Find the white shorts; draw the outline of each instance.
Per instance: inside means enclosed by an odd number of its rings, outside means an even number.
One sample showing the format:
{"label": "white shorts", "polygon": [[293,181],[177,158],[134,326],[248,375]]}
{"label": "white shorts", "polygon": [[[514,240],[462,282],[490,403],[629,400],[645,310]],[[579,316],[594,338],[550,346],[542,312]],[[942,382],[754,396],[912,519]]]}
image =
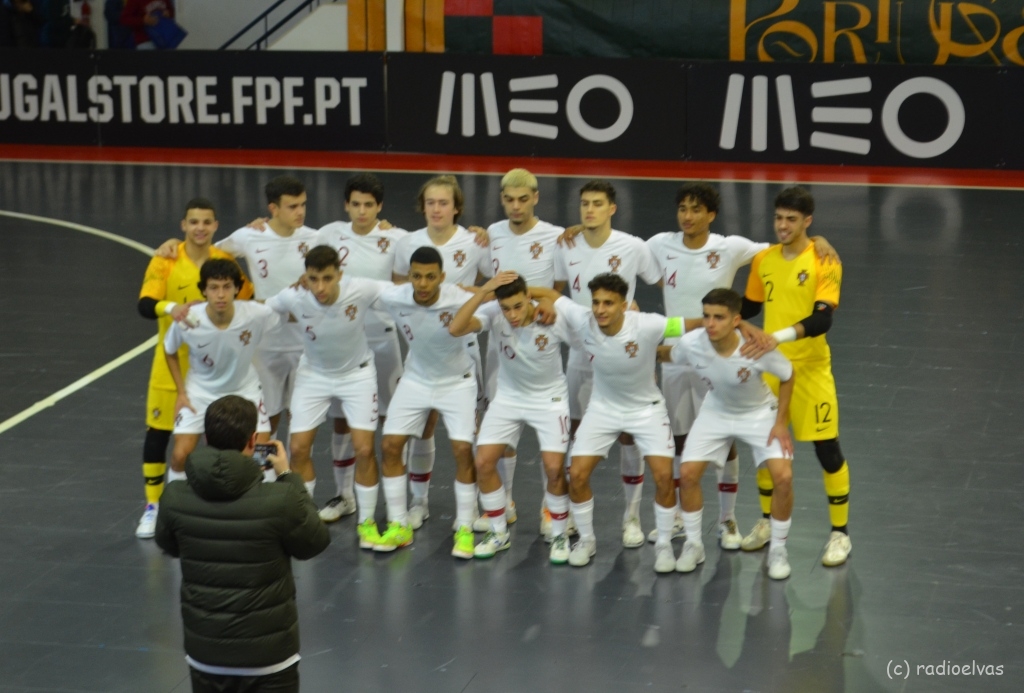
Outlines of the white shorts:
{"label": "white shorts", "polygon": [[368,360],[367,365],[350,371],[342,376],[334,376],[305,367],[299,369],[290,406],[291,418],[290,431],[301,432],[314,430],[324,422],[333,403],[340,401],[340,410],[352,429],[376,431],[379,416],[378,409],[377,377],[372,360]]}
{"label": "white shorts", "polygon": [[[403,366],[399,341],[395,328],[387,328],[379,327],[380,332],[368,336],[368,344],[373,352],[373,358],[377,375],[378,414],[381,418],[386,416],[393,395],[403,371]],[[346,418],[340,401],[334,400],[331,405],[328,415],[333,419],[342,419]]]}
{"label": "white shorts", "polygon": [[661,371],[661,385],[674,435],[683,436],[688,434],[695,420],[708,389],[707,383],[697,375],[695,370],[688,366],[663,364]]}
{"label": "white shorts", "polygon": [[253,363],[263,387],[264,402],[271,417],[281,413],[286,407],[291,398],[291,393],[294,383],[299,360],[303,350],[275,351],[257,350]]}
{"label": "white shorts", "polygon": [[473,442],[476,425],[476,404],[477,386],[475,378],[471,374],[455,384],[442,386],[428,385],[406,376],[399,381],[383,430],[383,435],[402,435],[421,436],[430,410],[437,410],[442,418],[450,440],[456,441]]}
{"label": "white shorts", "polygon": [[258,417],[256,430],[260,433],[270,433],[271,429],[266,407],[262,397],[262,389],[258,383],[242,391],[231,393],[225,393],[214,395],[198,388],[190,389],[186,386],[186,392],[192,406],[197,411],[193,412],[186,408],[180,410],[175,420],[173,434],[201,434],[205,432],[205,414],[208,407],[215,401],[228,394],[234,394],[250,401],[257,407]]}
{"label": "white shorts", "polygon": [[523,426],[527,425],[534,429],[537,435],[540,450],[547,452],[565,453],[568,447],[570,422],[567,402],[549,402],[548,408],[522,408],[519,402],[511,398],[502,397],[500,393],[491,403],[481,425],[477,438],[477,445],[503,444],[513,447],[517,446],[522,432]]}
{"label": "white shorts", "polygon": [[600,401],[591,401],[573,438],[572,456],[593,456],[604,457],[622,432],[633,436],[642,456],[674,457],[675,445],[665,405],[661,401],[635,409],[626,409]]}
{"label": "white shorts", "polygon": [[572,420],[580,420],[587,409],[591,397],[593,386],[593,369],[585,352],[570,348],[566,369],[566,376],[569,394],[569,404],[570,416]]}
{"label": "white shorts", "polygon": [[756,465],[761,466],[767,459],[781,459],[786,458],[778,441],[774,439],[770,445],[766,444],[776,419],[776,410],[767,408],[745,415],[725,415],[706,409],[702,409],[688,435],[681,458],[683,462],[711,462],[722,468],[733,441],[742,441],[749,445]]}

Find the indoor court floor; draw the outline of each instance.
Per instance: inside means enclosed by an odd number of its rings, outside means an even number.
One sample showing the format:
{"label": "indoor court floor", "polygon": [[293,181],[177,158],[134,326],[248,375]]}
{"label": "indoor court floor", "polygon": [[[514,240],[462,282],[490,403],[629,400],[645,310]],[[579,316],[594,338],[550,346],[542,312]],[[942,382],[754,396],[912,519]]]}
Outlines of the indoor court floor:
{"label": "indoor court floor", "polygon": [[[295,566],[301,624],[303,691],[436,693],[746,691],[1018,691],[1024,683],[1024,561],[1015,535],[1024,523],[1020,451],[1024,445],[1024,293],[1023,190],[1009,188],[818,183],[803,177],[818,201],[812,231],[827,237],[842,255],[845,282],[830,341],[841,409],[841,442],[851,468],[851,559],[843,568],[823,568],[819,558],[830,528],[820,469],[810,444],[798,444],[794,467],[796,504],[789,544],[792,577],[775,583],[764,574],[765,553],[721,552],[714,540],[714,474],[705,475],[707,562],[692,574],[655,575],[652,546],[624,550],[620,540],[622,501],[616,452],[599,467],[595,486],[598,554],[586,569],[550,565],[537,528],[541,489],[535,438],[525,435],[514,490],[519,512],[511,550],[488,561],[450,558],[453,466],[442,433],[431,496],[432,515],[409,549],[378,555],[357,549],[352,516],[331,526],[332,545],[319,557]],[[0,692],[177,693],[190,690],[179,613],[180,566],[133,532],[143,506],[141,468],[145,393],[152,352],[154,324],[138,316],[135,304],[148,258],[141,249],[179,235],[178,223],[188,198],[207,195],[218,206],[221,238],[263,212],[262,186],[271,176],[292,171],[307,183],[311,227],[343,218],[342,187],[351,171],[116,163],[0,162]],[[620,194],[614,227],[643,237],[676,228],[674,197],[680,179],[612,178]],[[773,241],[771,202],[781,182],[721,179],[722,209],[712,231]],[[582,161],[576,171],[541,178],[539,217],[563,225],[578,220],[578,187],[603,169]],[[412,201],[427,172],[384,171],[384,217],[408,230],[422,227]],[[500,219],[499,175],[462,173],[466,223],[485,225]],[[745,533],[759,515],[753,468],[744,448],[737,516]],[[318,505],[333,494],[327,430],[317,444]],[[46,399],[123,355],[123,364],[53,400]],[[643,286],[636,296],[643,309],[661,311],[657,288]],[[641,514],[645,531],[653,527],[653,486],[647,481]]]}

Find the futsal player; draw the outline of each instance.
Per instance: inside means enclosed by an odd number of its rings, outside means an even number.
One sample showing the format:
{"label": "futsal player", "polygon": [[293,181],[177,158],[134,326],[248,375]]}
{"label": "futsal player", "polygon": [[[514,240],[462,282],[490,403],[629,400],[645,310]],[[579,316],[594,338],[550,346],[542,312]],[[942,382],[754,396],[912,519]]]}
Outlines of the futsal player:
{"label": "futsal player", "polygon": [[[398,242],[407,234],[405,230],[393,227],[379,218],[384,203],[384,187],[375,175],[364,173],[349,178],[344,187],[345,210],[350,220],[332,222],[319,229],[317,244],[328,245],[337,251],[344,276],[391,281]],[[386,310],[372,307],[366,315],[366,338],[373,353],[377,376],[378,412],[381,421],[385,420],[390,402],[402,372],[402,358],[395,323]],[[333,522],[356,511],[357,506],[355,489],[356,457],[349,425],[337,402],[330,410],[334,428],[331,444],[336,493],[320,511],[320,518],[326,522]]]}
{"label": "futsal player", "polygon": [[[770,474],[775,486],[771,507],[771,546],[767,562],[768,576],[774,579],[785,579],[791,573],[785,543],[790,526],[793,502],[792,481],[793,444],[788,428],[789,405],[794,386],[793,367],[780,352],[772,350],[755,360],[741,355],[743,340],[738,329],[742,300],[740,295],[728,288],[716,288],[703,297],[703,329],[688,333],[672,345],[659,348],[659,357],[675,363],[687,363],[708,388],[689,433],[682,455],[680,495],[687,538],[677,562],[670,544],[656,544],[655,571],[660,572],[692,572],[705,558],[702,536],[703,499],[700,480],[709,462],[721,467],[738,439],[749,445],[756,465]],[[775,396],[761,377],[764,372],[780,380],[779,397]]]}
{"label": "futsal player", "polygon": [[[231,258],[229,254],[213,246],[213,237],[219,227],[213,203],[204,198],[194,198],[187,203],[180,225],[185,241],[173,241],[176,258],[153,256],[147,268],[137,308],[143,317],[157,320],[159,341],[152,362],[147,400],[146,434],[143,451],[143,473],[145,484],[146,507],[135,534],[142,539],[154,537],[159,499],[163,489],[166,470],[166,452],[174,425],[174,410],[177,393],[164,357],[163,340],[171,323],[182,319],[188,312],[190,303],[199,302],[203,297],[198,286],[200,268],[210,258]],[[252,288],[247,282],[240,295],[246,298],[252,294]],[[188,353],[184,347],[180,352],[183,362]],[[173,472],[167,475],[170,481],[176,478]]]}
{"label": "futsal player", "polygon": [[[490,260],[487,247],[479,245],[477,235],[457,223],[464,208],[463,193],[455,176],[443,175],[429,179],[421,188],[417,197],[417,210],[424,215],[426,226],[403,237],[396,252],[393,280],[397,283],[409,281],[413,254],[421,247],[434,247],[443,263],[443,282],[456,285],[473,286],[490,271]],[[413,496],[409,511],[411,525],[417,530],[429,516],[428,505],[429,484],[434,464],[436,451],[433,433],[437,418],[435,413],[421,432],[416,434],[409,443],[408,460],[410,486]],[[477,335],[470,335],[462,339],[474,366],[474,374],[478,387],[475,395],[477,408],[483,408],[483,373]]]}
{"label": "futsal player", "polygon": [[536,303],[531,299],[525,280],[514,272],[506,270],[498,273],[481,287],[457,312],[448,330],[456,337],[488,328],[499,362],[495,395],[487,410],[477,437],[476,471],[481,504],[490,526],[482,541],[475,546],[474,556],[486,559],[510,547],[507,492],[497,469],[505,448],[516,446],[526,424],[537,433],[546,482],[545,502],[551,516],[552,540],[549,556],[551,563],[562,564],[568,561],[569,551],[566,533],[569,505],[564,463],[569,437],[568,389],[562,369],[561,345],[569,340],[567,320],[556,320],[550,327],[537,321]]}
{"label": "futsal player", "polygon": [[[564,320],[575,334],[593,368],[593,389],[589,404],[573,439],[569,472],[571,508],[579,533],[579,540],[572,548],[568,561],[573,566],[586,566],[598,549],[594,528],[594,502],[589,480],[593,471],[620,434],[627,433],[634,438],[655,479],[655,514],[659,544],[671,543],[676,497],[672,471],[674,441],[663,397],[655,381],[657,347],[666,336],[682,335],[685,321],[667,318],[659,314],[628,311],[630,287],[618,274],[603,273],[589,280],[588,289],[592,297],[590,310],[564,296],[558,297],[554,305],[558,320]],[[553,291],[531,287],[531,293],[543,299],[559,296]]]}
{"label": "futsal player", "polygon": [[[244,281],[241,270],[233,259],[210,259],[200,269],[199,288],[207,302],[193,306],[184,320],[171,325],[162,341],[168,368],[176,387],[174,442],[171,465],[175,472],[184,472],[186,458],[195,448],[204,430],[205,410],[212,402],[226,395],[238,395],[253,402],[258,412],[258,442],[269,440],[270,423],[263,400],[260,382],[252,361],[260,341],[280,324],[280,318],[270,308],[253,301],[235,301]],[[188,346],[188,369],[186,378],[180,363],[179,351],[184,344]]]}
{"label": "futsal player", "polygon": [[[567,283],[554,281],[555,255],[558,237],[564,232],[563,228],[539,219],[534,210],[539,201],[539,186],[536,176],[525,168],[516,168],[507,172],[501,179],[501,202],[506,218],[487,227],[492,274],[507,270],[514,270],[523,278],[528,286],[541,286],[562,291]],[[511,446],[505,452],[498,468],[508,501],[507,514],[509,522],[515,522],[517,515],[513,495],[514,476],[517,464],[517,453]],[[485,369],[485,392],[488,402],[496,396],[498,365],[499,359],[495,340],[489,339]],[[540,531],[549,541],[551,537],[551,518],[546,506],[542,503]],[[477,531],[487,531],[491,525],[486,516],[481,516],[473,527]]]}
{"label": "futsal player", "polygon": [[[217,243],[217,248],[245,261],[255,287],[255,298],[263,301],[292,284],[304,273],[303,256],[317,242],[317,231],[305,225],[307,193],[303,182],[289,174],[272,178],[264,187],[269,217],[265,221],[269,230],[246,225]],[[276,431],[282,414],[288,402],[302,348],[301,338],[293,324],[284,322],[259,345],[254,363],[263,388],[264,402],[269,413],[272,431]],[[173,258],[173,247],[166,242],[157,252]]]}
{"label": "futsal player", "polygon": [[[632,302],[637,278],[654,285],[660,278],[658,267],[648,248],[640,238],[612,229],[612,218],[616,212],[616,191],[608,181],[591,180],[580,189],[580,211],[583,230],[572,246],[561,246],[556,249],[555,280],[567,282],[571,299],[590,311],[592,298],[588,285],[593,278],[604,273],[618,274],[625,282],[627,304]],[[622,544],[630,549],[642,546],[644,542],[639,516],[644,464],[637,445],[625,435],[621,441],[621,459],[620,464],[625,502],[622,529]],[[572,427],[574,433],[587,406],[592,390],[593,372],[586,351],[581,343],[575,341],[571,344],[566,370],[569,392]]]}
{"label": "futsal player", "polygon": [[330,246],[320,245],[311,249],[305,256],[305,287],[287,288],[267,300],[265,305],[286,318],[292,316],[303,339],[304,352],[299,362],[290,405],[290,456],[292,469],[308,482],[313,478],[311,452],[318,428],[325,420],[333,400],[339,401],[345,418],[351,427],[349,433],[355,459],[354,489],[359,512],[357,531],[361,548],[374,549],[381,539],[374,517],[379,491],[378,471],[374,451],[374,436],[379,419],[377,380],[374,355],[368,344],[365,324],[380,293],[393,283],[358,278],[341,272],[339,254]]}
{"label": "futsal player", "polygon": [[[832,528],[822,558],[823,565],[834,566],[845,563],[852,548],[848,527],[850,481],[848,465],[839,445],[839,415],[836,389],[831,367],[831,354],[825,336],[832,324],[834,310],[838,307],[843,267],[835,263],[826,265],[815,253],[807,232],[813,221],[814,199],[806,189],[797,186],[784,189],[775,199],[774,229],[780,242],[758,254],[753,260],[747,285],[742,314],[745,319],[765,311],[764,328],[772,337],[769,346],[775,345],[793,364],[797,379],[789,412],[795,440],[812,441],[822,469]],[[773,486],[769,473],[759,469],[757,477],[764,517],[743,540],[742,549],[758,550],[770,540],[769,512]],[[748,354],[757,353],[758,348],[745,348]]]}
{"label": "futsal player", "polygon": [[390,523],[377,550],[407,545],[412,542],[412,533],[429,514],[426,494],[413,485],[413,507],[406,509],[406,466],[402,458],[405,446],[410,436],[421,436],[431,411],[436,410],[444,420],[456,465],[455,483],[456,509],[454,545],[452,555],[459,558],[473,558],[474,552],[473,524],[476,506],[476,488],[472,446],[476,424],[476,403],[477,385],[473,363],[465,344],[465,337],[452,337],[449,327],[456,313],[471,296],[469,292],[445,282],[444,261],[435,247],[425,246],[415,250],[409,259],[408,282],[385,290],[379,297],[404,335],[409,347],[404,373],[395,392],[383,430],[382,444],[384,487]]}

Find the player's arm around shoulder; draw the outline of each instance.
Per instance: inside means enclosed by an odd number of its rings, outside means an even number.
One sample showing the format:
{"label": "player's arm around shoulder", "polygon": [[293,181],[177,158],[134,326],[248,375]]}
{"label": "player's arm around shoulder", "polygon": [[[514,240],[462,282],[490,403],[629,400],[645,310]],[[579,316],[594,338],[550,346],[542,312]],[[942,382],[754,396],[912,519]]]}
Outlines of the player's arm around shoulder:
{"label": "player's arm around shoulder", "polygon": [[449,326],[449,333],[454,337],[460,337],[471,333],[478,332],[484,327],[483,322],[476,314],[483,304],[494,300],[494,290],[513,281],[518,278],[518,274],[512,271],[502,271],[489,280],[480,287],[469,291],[470,296],[457,312]]}

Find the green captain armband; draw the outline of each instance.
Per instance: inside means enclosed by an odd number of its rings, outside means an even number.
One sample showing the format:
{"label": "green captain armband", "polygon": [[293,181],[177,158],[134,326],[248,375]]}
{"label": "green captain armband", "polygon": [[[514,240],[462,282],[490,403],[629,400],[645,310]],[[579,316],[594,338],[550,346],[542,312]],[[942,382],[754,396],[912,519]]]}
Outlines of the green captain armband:
{"label": "green captain armband", "polygon": [[663,336],[666,338],[670,338],[681,337],[685,332],[685,325],[682,318],[676,317],[669,317],[666,326]]}

